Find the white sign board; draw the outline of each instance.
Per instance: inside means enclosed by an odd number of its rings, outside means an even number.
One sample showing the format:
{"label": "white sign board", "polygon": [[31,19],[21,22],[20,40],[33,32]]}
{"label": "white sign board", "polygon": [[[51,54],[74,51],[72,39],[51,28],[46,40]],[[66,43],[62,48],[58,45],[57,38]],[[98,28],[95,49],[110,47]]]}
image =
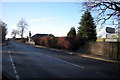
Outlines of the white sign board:
{"label": "white sign board", "polygon": [[106,28],[106,32],[109,33],[115,33],[115,28],[107,27]]}
{"label": "white sign board", "polygon": [[118,42],[118,40],[116,39],[105,39],[105,42]]}
{"label": "white sign board", "polygon": [[106,38],[118,38],[118,34],[117,34],[113,33],[115,34],[106,34]]}

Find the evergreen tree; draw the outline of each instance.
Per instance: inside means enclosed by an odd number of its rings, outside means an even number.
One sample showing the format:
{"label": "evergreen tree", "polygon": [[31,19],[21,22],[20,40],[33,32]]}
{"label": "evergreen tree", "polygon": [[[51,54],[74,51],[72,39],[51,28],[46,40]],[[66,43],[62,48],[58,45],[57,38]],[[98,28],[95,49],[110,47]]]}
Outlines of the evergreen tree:
{"label": "evergreen tree", "polygon": [[92,41],[96,41],[97,37],[96,36],[96,27],[94,23],[93,19],[89,11],[86,11],[82,17],[80,24],[79,22],[80,26],[78,28],[78,36],[84,37],[86,40]]}
{"label": "evergreen tree", "polygon": [[67,36],[76,36],[76,31],[74,27],[71,27],[70,31],[68,32]]}

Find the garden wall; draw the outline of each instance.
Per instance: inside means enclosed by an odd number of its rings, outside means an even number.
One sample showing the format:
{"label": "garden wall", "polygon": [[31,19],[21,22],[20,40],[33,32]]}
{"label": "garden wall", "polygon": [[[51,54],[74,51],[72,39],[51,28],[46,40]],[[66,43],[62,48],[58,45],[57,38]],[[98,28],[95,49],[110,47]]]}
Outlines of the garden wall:
{"label": "garden wall", "polygon": [[116,59],[120,59],[120,42],[87,42],[83,45],[85,46],[81,46],[78,51],[78,52],[83,53],[87,53],[91,54],[105,57],[110,58]]}
{"label": "garden wall", "polygon": [[91,54],[105,57],[110,58],[116,59],[120,59],[120,42],[91,42],[93,41],[86,42],[85,39],[84,39],[80,37],[42,37],[38,38],[34,38],[34,41],[36,45],[46,46],[47,47],[61,49],[67,50],[81,52],[79,53]]}

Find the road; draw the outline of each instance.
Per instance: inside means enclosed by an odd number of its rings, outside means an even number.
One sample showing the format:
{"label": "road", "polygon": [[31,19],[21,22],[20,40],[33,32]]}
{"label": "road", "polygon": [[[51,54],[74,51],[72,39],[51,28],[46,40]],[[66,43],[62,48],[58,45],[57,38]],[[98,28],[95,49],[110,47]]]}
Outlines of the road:
{"label": "road", "polygon": [[58,51],[46,49],[34,47],[33,46],[22,43],[11,41],[9,41],[7,46],[2,47],[3,52],[2,55],[2,66],[3,72],[7,73],[10,77],[15,79],[18,80],[28,79],[49,78],[118,78],[119,76],[119,64],[102,61],[90,59],[82,57],[75,55],[66,54],[66,52],[62,51]]}

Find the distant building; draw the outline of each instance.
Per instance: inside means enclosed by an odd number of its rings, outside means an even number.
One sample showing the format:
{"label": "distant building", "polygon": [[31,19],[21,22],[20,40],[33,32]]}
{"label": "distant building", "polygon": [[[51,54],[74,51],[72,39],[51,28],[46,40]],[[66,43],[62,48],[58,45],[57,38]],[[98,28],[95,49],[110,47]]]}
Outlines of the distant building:
{"label": "distant building", "polygon": [[42,37],[46,37],[46,36],[50,37],[54,37],[54,35],[52,34],[36,34],[32,36],[32,40],[33,38]]}

